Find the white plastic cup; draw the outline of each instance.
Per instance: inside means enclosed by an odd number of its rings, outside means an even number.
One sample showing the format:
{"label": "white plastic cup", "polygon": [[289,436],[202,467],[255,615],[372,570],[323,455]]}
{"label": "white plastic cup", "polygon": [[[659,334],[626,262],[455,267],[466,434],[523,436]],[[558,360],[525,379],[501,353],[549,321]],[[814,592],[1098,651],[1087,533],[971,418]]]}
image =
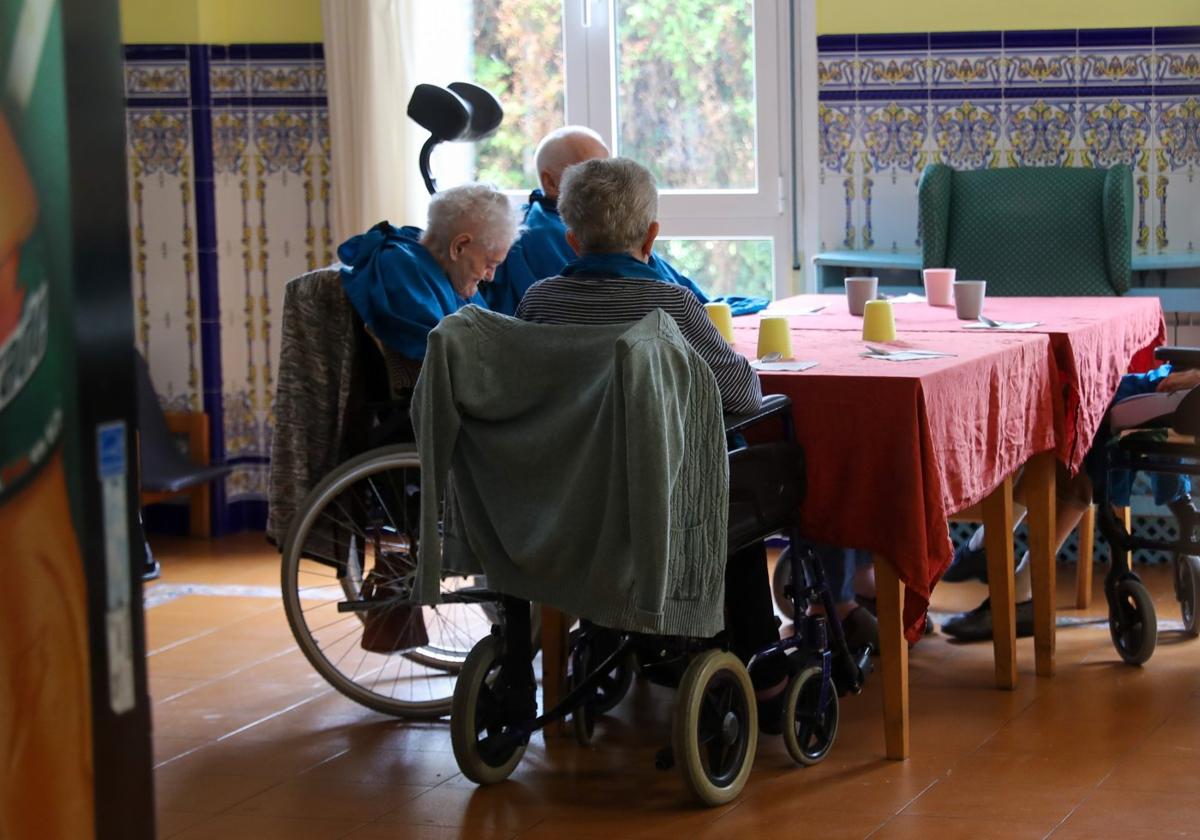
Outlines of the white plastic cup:
{"label": "white plastic cup", "polygon": [[954,301],[957,317],[961,320],[977,320],[981,314],[985,296],[986,281],[980,280],[956,280],[953,284]]}
{"label": "white plastic cup", "polygon": [[877,299],[878,293],[878,277],[847,277],[845,281],[845,287],[849,314],[860,316],[864,314],[866,302]]}
{"label": "white plastic cup", "polygon": [[922,271],[925,292],[928,305],[935,306],[949,306],[954,305],[953,285],[955,280],[956,270],[952,268],[929,268]]}

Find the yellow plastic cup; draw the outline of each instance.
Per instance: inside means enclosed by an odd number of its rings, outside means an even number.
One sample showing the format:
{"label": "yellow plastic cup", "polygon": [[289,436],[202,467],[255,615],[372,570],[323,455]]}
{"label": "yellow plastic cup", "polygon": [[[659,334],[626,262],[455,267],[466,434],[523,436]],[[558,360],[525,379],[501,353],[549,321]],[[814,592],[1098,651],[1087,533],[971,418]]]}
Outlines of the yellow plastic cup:
{"label": "yellow plastic cup", "polygon": [[758,357],[763,358],[773,353],[780,353],[780,359],[789,360],[793,358],[790,329],[788,319],[783,316],[767,316],[760,319],[758,342]]}
{"label": "yellow plastic cup", "polygon": [[722,337],[730,344],[734,342],[732,312],[729,304],[721,302],[705,303],[704,305],[707,315]]}
{"label": "yellow plastic cup", "polygon": [[890,302],[885,300],[867,301],[865,306],[862,336],[864,341],[886,342],[896,340],[896,333],[893,310]]}

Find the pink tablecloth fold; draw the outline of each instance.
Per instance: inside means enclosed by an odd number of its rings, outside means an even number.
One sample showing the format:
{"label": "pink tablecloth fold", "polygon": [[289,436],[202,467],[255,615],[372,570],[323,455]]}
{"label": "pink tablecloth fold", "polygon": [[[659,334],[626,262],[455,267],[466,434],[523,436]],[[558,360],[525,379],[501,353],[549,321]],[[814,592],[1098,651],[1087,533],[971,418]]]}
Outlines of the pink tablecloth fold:
{"label": "pink tablecloth fold", "polygon": [[[1056,456],[1073,472],[1078,470],[1102,420],[1121,377],[1142,352],[1166,342],[1166,330],[1159,299],[1150,297],[1013,297],[987,299],[983,313],[994,320],[1016,322],[1041,321],[1028,332],[1050,335],[1057,384],[1056,405]],[[801,331],[822,330],[861,332],[863,318],[849,315],[844,295],[803,295],[778,301],[764,315],[796,313],[819,305],[826,308],[813,315],[788,315],[796,343],[801,342]],[[932,307],[923,303],[893,305],[897,331],[902,340],[913,333],[934,332],[970,336],[999,334],[991,331],[964,330],[952,307]],[[759,314],[735,319],[735,331],[756,335]]]}
{"label": "pink tablecloth fold", "polygon": [[[862,358],[863,343],[845,331],[795,331],[793,337],[796,359],[816,360],[819,366],[801,373],[761,373],[765,393],[786,393],[792,400],[797,433],[807,455],[809,488],[802,515],[805,534],[814,540],[838,546],[867,549],[886,557],[908,588],[904,614],[907,637],[916,642],[930,593],[951,560],[947,515],[978,502],[1033,455],[1054,447],[1051,347],[1046,336],[1027,334],[917,334],[888,346],[947,351],[957,356],[899,363]],[[750,357],[755,353],[756,330],[738,329],[736,349]]]}

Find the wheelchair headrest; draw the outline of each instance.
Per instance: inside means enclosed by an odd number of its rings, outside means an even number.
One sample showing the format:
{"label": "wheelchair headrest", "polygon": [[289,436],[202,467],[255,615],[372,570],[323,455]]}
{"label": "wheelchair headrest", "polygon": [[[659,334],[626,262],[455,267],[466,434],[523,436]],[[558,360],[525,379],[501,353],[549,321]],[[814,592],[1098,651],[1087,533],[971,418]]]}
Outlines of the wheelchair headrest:
{"label": "wheelchair headrest", "polygon": [[503,110],[494,96],[479,86],[464,82],[453,82],[446,88],[428,84],[419,84],[414,90],[407,107],[408,116],[428,131],[438,142],[475,141],[486,138],[496,131],[503,118]]}

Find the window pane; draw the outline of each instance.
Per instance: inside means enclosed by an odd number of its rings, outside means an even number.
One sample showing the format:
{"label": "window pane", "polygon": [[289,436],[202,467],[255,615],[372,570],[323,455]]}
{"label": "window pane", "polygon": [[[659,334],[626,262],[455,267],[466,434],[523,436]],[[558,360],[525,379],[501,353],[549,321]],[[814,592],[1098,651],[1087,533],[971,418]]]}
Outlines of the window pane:
{"label": "window pane", "polygon": [[731,294],[772,298],[773,294],[774,250],[772,239],[732,239],[660,238],[656,244],[656,252],[681,273],[691,278],[711,297]]}
{"label": "window pane", "polygon": [[618,0],[615,25],[616,53],[617,145],[621,155],[633,158],[650,168],[662,189],[756,189],[756,149],[753,0]]}
{"label": "window pane", "polygon": [[563,125],[565,121],[562,20],[562,0],[478,0],[474,2],[472,80],[498,97],[505,111],[504,120],[498,132],[475,149],[475,177],[507,189],[531,189],[539,183],[532,159],[536,145],[546,133]]}

